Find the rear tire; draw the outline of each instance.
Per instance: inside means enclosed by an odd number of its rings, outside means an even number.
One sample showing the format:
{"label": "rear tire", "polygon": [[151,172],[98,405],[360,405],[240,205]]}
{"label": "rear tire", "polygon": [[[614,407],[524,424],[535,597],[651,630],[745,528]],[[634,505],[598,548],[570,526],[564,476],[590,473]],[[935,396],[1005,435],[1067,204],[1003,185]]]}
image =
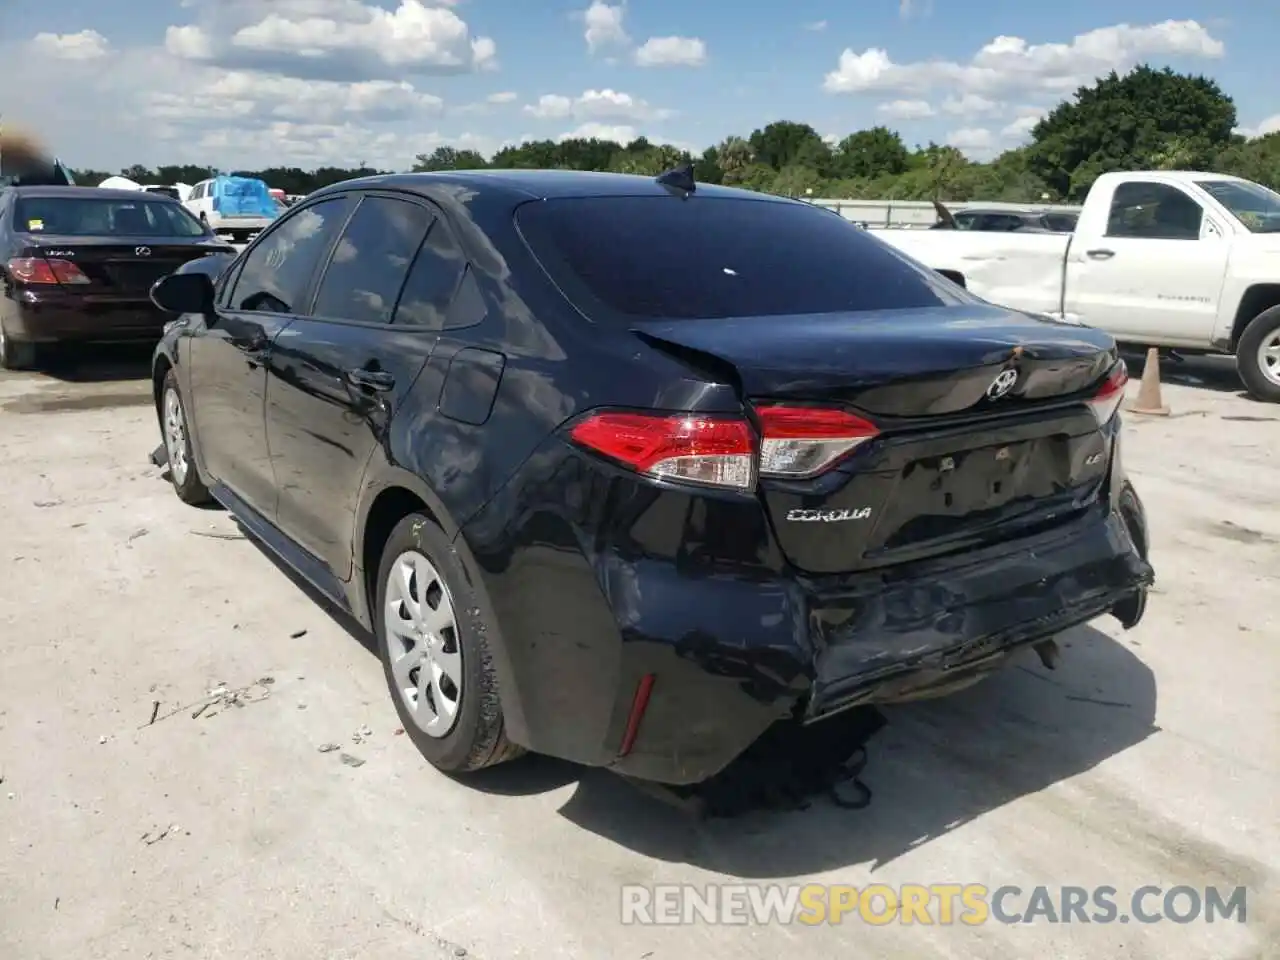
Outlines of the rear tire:
{"label": "rear tire", "polygon": [[494,667],[487,640],[488,626],[456,553],[442,530],[428,517],[411,513],[394,528],[383,550],[378,572],[372,617],[385,676],[403,729],[428,762],[445,773],[459,773],[479,770],[520,756],[525,751],[507,740]]}
{"label": "rear tire", "polygon": [[192,506],[201,506],[212,502],[212,496],[200,476],[194,455],[185,408],[174,369],[170,369],[166,374],[163,383],[159,411],[160,423],[164,441],[171,483],[179,499]]}
{"label": "rear tire", "polygon": [[1280,305],[1264,311],[1250,322],[1238,341],[1236,353],[1237,370],[1248,391],[1255,399],[1265,402],[1280,403]]}
{"label": "rear tire", "polygon": [[36,366],[37,356],[37,349],[35,344],[28,342],[14,340],[8,337],[0,326],[0,368],[8,370],[30,370]]}

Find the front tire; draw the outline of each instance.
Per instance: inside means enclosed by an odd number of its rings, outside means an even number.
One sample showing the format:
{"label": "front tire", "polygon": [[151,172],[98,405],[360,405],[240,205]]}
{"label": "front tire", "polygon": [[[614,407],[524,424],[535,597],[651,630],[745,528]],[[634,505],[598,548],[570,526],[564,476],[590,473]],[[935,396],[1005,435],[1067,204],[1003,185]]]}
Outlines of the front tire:
{"label": "front tire", "polygon": [[1264,311],[1251,321],[1239,339],[1236,352],[1237,370],[1249,393],[1257,400],[1273,403],[1280,403],[1280,305]]}
{"label": "front tire", "polygon": [[461,564],[443,531],[428,517],[411,513],[394,528],[384,548],[379,567],[373,617],[380,656],[394,704],[404,730],[427,760],[440,771],[455,773],[474,771],[517,757],[524,751],[507,740],[495,673],[486,635],[488,628]]}
{"label": "front tire", "polygon": [[160,409],[160,418],[171,482],[179,499],[190,505],[199,506],[207,504],[213,499],[201,478],[195,461],[185,409],[175,371],[171,368],[166,374],[163,382]]}

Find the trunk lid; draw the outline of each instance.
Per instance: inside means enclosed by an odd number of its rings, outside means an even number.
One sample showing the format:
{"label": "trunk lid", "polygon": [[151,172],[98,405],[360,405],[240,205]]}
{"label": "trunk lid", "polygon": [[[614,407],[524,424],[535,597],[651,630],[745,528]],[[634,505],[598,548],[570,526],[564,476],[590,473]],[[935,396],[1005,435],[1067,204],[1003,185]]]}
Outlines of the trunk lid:
{"label": "trunk lid", "polygon": [[[870,418],[882,432],[828,472],[809,480],[761,480],[759,489],[784,551],[798,568],[818,574],[885,566],[969,548],[1066,522],[1096,502],[1110,469],[1110,441],[1085,403],[1118,359],[1109,334],[986,305],[916,311],[872,314],[637,322],[631,328],[643,341],[708,373],[735,380],[745,401],[833,404]],[[1018,375],[1002,393],[995,385],[1010,370]]]}
{"label": "trunk lid", "polygon": [[64,237],[39,235],[25,237],[20,256],[65,260],[75,264],[90,282],[75,288],[86,294],[119,296],[144,300],[148,298],[151,286],[189,261],[207,256],[235,251],[223,242],[210,238],[181,241],[147,239]]}

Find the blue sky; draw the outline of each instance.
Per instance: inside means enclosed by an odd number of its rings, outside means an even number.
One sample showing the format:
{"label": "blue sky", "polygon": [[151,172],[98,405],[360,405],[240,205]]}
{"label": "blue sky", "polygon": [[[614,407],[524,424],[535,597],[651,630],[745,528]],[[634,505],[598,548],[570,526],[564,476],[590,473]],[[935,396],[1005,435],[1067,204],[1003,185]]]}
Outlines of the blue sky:
{"label": "blue sky", "polygon": [[9,0],[0,7],[0,108],[7,122],[34,128],[72,165],[114,169],[130,163],[201,162],[227,167],[371,163],[400,168],[441,143],[478,148],[487,154],[506,142],[581,133],[628,138],[636,133],[697,149],[780,118],[807,122],[833,138],[882,122],[901,131],[908,143],[949,141],[979,159],[1018,143],[1045,108],[1100,73],[1145,61],[1208,73],[1236,99],[1242,131],[1280,130],[1280,73],[1269,45],[1280,32],[1280,9],[1259,0],[1209,3],[1180,0],[1080,0],[1067,4],[1033,4],[1020,0],[892,0],[693,3],[683,0],[631,0],[625,3],[553,0],[102,0]]}

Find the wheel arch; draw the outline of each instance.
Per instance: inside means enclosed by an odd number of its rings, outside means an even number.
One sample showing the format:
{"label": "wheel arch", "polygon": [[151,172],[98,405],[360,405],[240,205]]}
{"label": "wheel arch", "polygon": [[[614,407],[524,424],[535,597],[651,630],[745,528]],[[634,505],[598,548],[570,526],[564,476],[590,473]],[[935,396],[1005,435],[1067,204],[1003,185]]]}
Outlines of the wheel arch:
{"label": "wheel arch", "polygon": [[1260,283],[1248,287],[1241,298],[1232,327],[1230,346],[1231,353],[1236,350],[1243,332],[1252,321],[1262,313],[1273,307],[1280,306],[1280,283]]}
{"label": "wheel arch", "polygon": [[516,743],[525,743],[527,726],[511,660],[481,572],[455,520],[440,499],[420,477],[400,467],[375,461],[368,468],[358,511],[353,548],[353,570],[348,596],[369,629],[376,630],[377,575],[383,550],[394,528],[408,514],[421,513],[436,524],[450,542],[482,611],[488,628],[486,632],[510,737]]}

